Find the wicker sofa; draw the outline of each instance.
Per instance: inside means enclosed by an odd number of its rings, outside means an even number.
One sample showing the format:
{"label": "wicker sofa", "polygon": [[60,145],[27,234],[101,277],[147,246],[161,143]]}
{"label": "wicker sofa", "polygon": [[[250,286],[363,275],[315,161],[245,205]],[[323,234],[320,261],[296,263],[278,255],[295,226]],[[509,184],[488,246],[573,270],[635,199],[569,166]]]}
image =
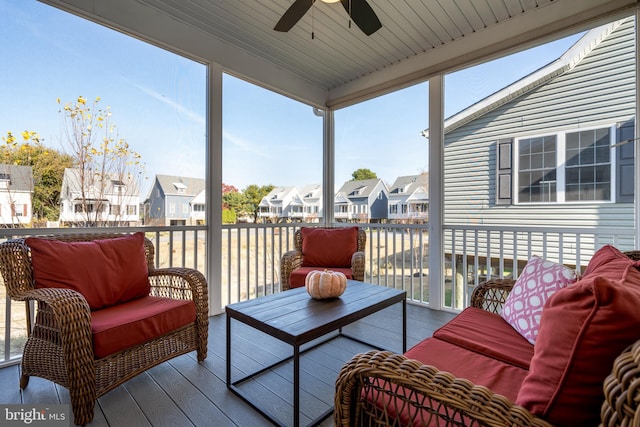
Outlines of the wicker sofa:
{"label": "wicker sofa", "polygon": [[208,301],[206,280],[198,271],[187,268],[155,268],[153,243],[141,234],[72,234],[41,238],[15,239],[0,244],[0,270],[9,296],[16,301],[38,301],[36,316],[23,351],[20,388],[27,387],[30,376],[43,377],[69,389],[74,422],[81,426],[92,421],[97,398],[151,367],[177,356],[195,350],[199,361],[206,359],[208,332]]}
{"label": "wicker sofa", "polygon": [[[355,356],[342,367],[336,382],[334,421],[338,426],[405,426],[508,426],[593,425],[612,426],[640,425],[640,293],[640,275],[637,252],[629,252],[608,264],[592,258],[581,279],[550,297],[542,311],[539,334],[534,346],[508,324],[499,314],[516,282],[508,279],[490,280],[474,289],[469,307],[429,337],[402,355],[384,351],[373,351]],[[575,341],[568,340],[567,334],[575,334]]]}

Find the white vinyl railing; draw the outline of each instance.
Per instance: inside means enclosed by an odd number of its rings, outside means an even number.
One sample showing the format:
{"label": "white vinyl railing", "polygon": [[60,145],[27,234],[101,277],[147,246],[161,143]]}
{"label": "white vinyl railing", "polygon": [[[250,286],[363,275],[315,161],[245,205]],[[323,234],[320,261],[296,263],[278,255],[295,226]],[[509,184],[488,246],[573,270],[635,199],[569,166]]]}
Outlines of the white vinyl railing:
{"label": "white vinyl railing", "polygon": [[[634,249],[633,230],[618,228],[613,229],[512,227],[445,225],[444,230],[444,277],[432,281],[433,286],[443,286],[444,301],[440,304],[446,309],[461,310],[468,304],[470,294],[476,284],[493,277],[517,277],[529,258],[535,254],[582,270],[596,249],[609,242],[624,251]],[[223,305],[274,293],[280,291],[280,261],[282,254],[294,248],[294,232],[305,224],[239,224],[222,226],[222,255],[220,276],[209,280],[210,286],[221,287]],[[357,224],[367,231],[365,280],[378,285],[406,290],[410,301],[429,305],[428,224]],[[206,271],[206,226],[173,226],[169,227],[94,228],[89,232],[128,232],[141,231],[155,243],[157,267],[181,266]],[[0,312],[4,320],[0,325],[0,348],[4,355],[0,359],[0,365],[17,361],[26,337],[25,303],[9,301],[3,285],[0,289]],[[88,229],[0,229],[0,241],[17,237],[67,233],[87,233]],[[338,226],[350,226],[354,224],[334,224]]]}

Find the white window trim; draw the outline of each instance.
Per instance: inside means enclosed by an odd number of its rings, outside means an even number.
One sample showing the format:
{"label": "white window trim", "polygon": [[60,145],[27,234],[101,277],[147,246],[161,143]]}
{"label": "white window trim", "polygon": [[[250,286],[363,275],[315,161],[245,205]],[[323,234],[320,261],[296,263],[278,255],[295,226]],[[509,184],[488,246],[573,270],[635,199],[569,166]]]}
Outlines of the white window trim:
{"label": "white window trim", "polygon": [[[513,182],[514,204],[520,205],[533,206],[567,204],[607,204],[616,202],[617,166],[616,162],[617,158],[614,146],[616,142],[617,129],[616,124],[607,123],[593,126],[572,128],[552,131],[538,134],[523,135],[514,138],[513,155],[513,163],[514,167],[513,176]],[[608,127],[610,138],[609,144],[611,152],[610,158],[611,170],[611,200],[565,201],[565,194],[566,136],[567,133],[573,133],[583,131],[594,130]],[[556,135],[556,141],[557,163],[556,161],[557,199],[555,202],[519,202],[519,140]]]}

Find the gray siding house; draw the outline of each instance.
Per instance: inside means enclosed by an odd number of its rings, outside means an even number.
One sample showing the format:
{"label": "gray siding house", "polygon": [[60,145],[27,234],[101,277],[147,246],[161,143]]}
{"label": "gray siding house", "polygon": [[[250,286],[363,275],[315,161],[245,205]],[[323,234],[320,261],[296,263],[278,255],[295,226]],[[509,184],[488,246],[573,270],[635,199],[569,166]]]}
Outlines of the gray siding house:
{"label": "gray siding house", "polygon": [[377,222],[387,218],[388,206],[388,189],[385,183],[380,179],[368,179],[370,180],[352,181],[345,182],[335,195],[334,204],[334,216],[337,221],[342,222]]}
{"label": "gray siding house", "polygon": [[205,189],[205,180],[201,178],[194,178],[166,175],[156,175],[155,179],[148,196],[144,204],[144,220],[146,225],[161,225],[165,226],[174,225],[193,225],[191,202]]}
{"label": "gray siding house", "polygon": [[[453,116],[445,121],[444,176],[444,224],[471,226],[493,226],[629,227],[629,237],[633,239],[634,219],[633,190],[634,144],[626,143],[633,139],[635,79],[634,19],[630,18],[590,30],[558,60]],[[539,242],[534,253],[553,250],[553,242]],[[501,244],[492,241],[490,252],[497,251]],[[589,248],[584,246],[582,257],[589,256]],[[591,242],[591,248],[607,242]],[[489,253],[486,244],[479,252]],[[626,242],[616,242],[624,247]]]}

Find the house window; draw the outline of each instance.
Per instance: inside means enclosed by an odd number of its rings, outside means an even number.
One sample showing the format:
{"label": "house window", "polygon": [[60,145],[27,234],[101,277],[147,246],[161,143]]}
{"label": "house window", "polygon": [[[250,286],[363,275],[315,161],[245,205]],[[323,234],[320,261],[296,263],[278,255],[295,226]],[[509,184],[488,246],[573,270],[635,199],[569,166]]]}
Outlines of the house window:
{"label": "house window", "polygon": [[12,207],[12,215],[16,217],[20,217],[27,216],[27,205],[25,204],[13,204]]}
{"label": "house window", "polygon": [[137,213],[137,206],[135,205],[127,205],[126,210],[127,208],[127,215],[136,215]]}
{"label": "house window", "polygon": [[176,206],[175,203],[170,203],[169,206],[169,213],[171,214],[175,214],[176,210]]}
{"label": "house window", "polygon": [[583,201],[612,201],[614,185],[612,175],[614,168],[611,151],[612,137],[615,133],[612,126],[594,129],[560,132],[556,134],[519,139],[515,145],[517,192],[519,203],[557,203]]}
{"label": "house window", "polygon": [[392,214],[397,214],[398,212],[398,206],[396,205],[390,205],[389,208],[389,213]]}
{"label": "house window", "polygon": [[120,205],[111,205],[110,208],[110,214],[113,215],[119,215],[120,213]]}
{"label": "house window", "polygon": [[523,139],[518,142],[519,156],[518,189],[519,201],[524,203],[535,202],[555,202],[557,198],[557,191],[556,168],[557,164],[556,147],[556,135],[542,137]]}
{"label": "house window", "polygon": [[592,130],[568,133],[566,137],[566,201],[597,200],[611,200],[611,172],[610,139],[610,128]]}
{"label": "house window", "polygon": [[182,183],[178,182],[174,182],[173,185],[176,190],[178,194],[182,194],[186,193],[187,186]]}

